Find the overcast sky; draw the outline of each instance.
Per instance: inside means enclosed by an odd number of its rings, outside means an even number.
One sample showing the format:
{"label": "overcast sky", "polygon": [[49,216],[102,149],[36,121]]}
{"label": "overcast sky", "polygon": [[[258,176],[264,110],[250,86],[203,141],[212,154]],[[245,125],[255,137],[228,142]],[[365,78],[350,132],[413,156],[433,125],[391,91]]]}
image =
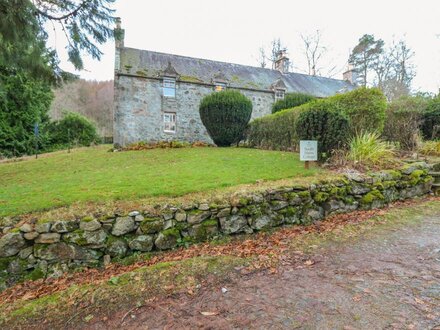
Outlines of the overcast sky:
{"label": "overcast sky", "polygon": [[[306,67],[300,35],[320,30],[323,35],[323,42],[329,49],[324,63],[326,67],[336,66],[338,70],[334,78],[341,78],[350,50],[356,45],[359,38],[366,33],[382,39],[388,44],[393,40],[404,38],[409,46],[415,51],[414,63],[417,69],[417,75],[413,82],[413,88],[423,91],[437,92],[440,87],[440,7],[440,0],[420,0],[416,1],[400,0],[318,0],[308,1],[278,0],[270,1],[248,0],[226,0],[218,1],[196,0],[167,0],[157,1],[135,0],[117,0],[115,4],[116,13],[122,20],[122,26],[125,30],[125,46],[130,47],[222,61],[257,66],[258,49],[263,45],[268,45],[273,38],[280,38],[287,47],[295,71],[302,72]],[[114,42],[101,46],[105,54],[100,62],[85,59],[86,70],[79,74],[86,79],[106,80],[113,79]],[[60,35],[50,41],[59,50],[63,50],[63,41]],[[63,67],[72,71],[69,65]]]}

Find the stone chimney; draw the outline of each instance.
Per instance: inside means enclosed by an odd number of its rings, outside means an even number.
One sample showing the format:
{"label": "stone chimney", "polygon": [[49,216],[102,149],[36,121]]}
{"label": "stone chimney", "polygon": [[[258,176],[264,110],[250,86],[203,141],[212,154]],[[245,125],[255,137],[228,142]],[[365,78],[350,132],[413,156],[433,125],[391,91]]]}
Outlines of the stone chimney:
{"label": "stone chimney", "polygon": [[275,61],[273,69],[280,71],[282,73],[288,73],[289,71],[290,62],[288,56],[287,58],[286,50],[284,49],[278,52],[276,61]]}
{"label": "stone chimney", "polygon": [[119,18],[116,18],[116,26],[114,30],[115,46],[115,63],[114,68],[115,72],[121,71],[120,70],[120,66],[121,66],[120,62],[121,60],[120,55],[120,51],[124,46],[124,44],[125,30],[121,28],[121,18],[117,17]]}
{"label": "stone chimney", "polygon": [[357,85],[357,81],[358,77],[357,71],[354,69],[353,65],[349,62],[347,66],[347,70],[343,73],[343,80],[347,81],[354,85]]}
{"label": "stone chimney", "polygon": [[122,18],[118,17],[116,19],[116,28],[114,29],[115,45],[116,48],[122,48],[124,47],[125,31],[125,30],[121,28],[121,19]]}

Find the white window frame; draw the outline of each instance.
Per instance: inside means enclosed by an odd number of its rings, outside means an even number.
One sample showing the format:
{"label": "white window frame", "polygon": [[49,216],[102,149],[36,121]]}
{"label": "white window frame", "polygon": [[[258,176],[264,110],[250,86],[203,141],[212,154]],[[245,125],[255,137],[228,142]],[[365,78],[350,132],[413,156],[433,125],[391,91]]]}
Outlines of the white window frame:
{"label": "white window frame", "polygon": [[275,101],[282,100],[285,98],[285,91],[283,90],[275,90]]}
{"label": "white window frame", "polygon": [[172,78],[164,78],[163,81],[163,96],[166,97],[175,98],[176,92],[176,80]]}
{"label": "white window frame", "polygon": [[227,84],[225,83],[218,82],[216,83],[215,84],[214,91],[216,92],[220,92],[226,90],[227,86]]}
{"label": "white window frame", "polygon": [[164,132],[166,133],[170,133],[174,134],[176,133],[177,123],[177,116],[175,112],[164,112],[163,116]]}

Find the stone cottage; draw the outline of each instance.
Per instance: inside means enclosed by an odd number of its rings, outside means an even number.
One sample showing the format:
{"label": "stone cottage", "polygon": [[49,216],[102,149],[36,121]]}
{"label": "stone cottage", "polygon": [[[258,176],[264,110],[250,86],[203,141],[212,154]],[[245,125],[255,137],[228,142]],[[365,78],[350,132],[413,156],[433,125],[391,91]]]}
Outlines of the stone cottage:
{"label": "stone cottage", "polygon": [[253,102],[252,119],[270,114],[272,105],[276,100],[284,98],[285,93],[292,92],[306,93],[319,97],[325,97],[353,89],[350,79],[350,71],[345,73],[346,80],[340,80],[289,72],[289,58],[281,51],[273,69],[242,65],[136,49],[124,47],[124,31],[120,27],[120,20],[117,29],[119,33],[116,41],[115,74],[114,86],[115,90],[114,109],[114,144],[120,146],[141,141],[152,141],[171,140],[212,142],[199,116],[199,104],[203,97],[209,94],[226,89],[237,89]]}

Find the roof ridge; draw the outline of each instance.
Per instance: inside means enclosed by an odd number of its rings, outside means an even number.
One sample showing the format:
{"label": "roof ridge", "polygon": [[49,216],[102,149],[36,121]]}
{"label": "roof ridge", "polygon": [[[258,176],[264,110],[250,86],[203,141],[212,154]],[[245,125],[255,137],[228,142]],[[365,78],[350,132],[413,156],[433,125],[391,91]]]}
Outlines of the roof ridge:
{"label": "roof ridge", "polygon": [[149,50],[130,47],[125,47],[123,48],[131,49],[143,52],[148,52],[163,55],[167,55],[196,60],[201,60],[219,63],[239,66],[248,67],[255,69],[266,70],[277,73],[281,76],[288,75],[292,74],[305,76],[307,77],[320,78],[339,81],[344,81],[343,79],[339,79],[335,78],[321,76],[315,75],[315,76],[304,73],[296,72],[292,72],[282,73],[278,70],[249,65],[229,62],[222,61],[203,58],[199,57],[195,57],[170,53],[161,52]]}

